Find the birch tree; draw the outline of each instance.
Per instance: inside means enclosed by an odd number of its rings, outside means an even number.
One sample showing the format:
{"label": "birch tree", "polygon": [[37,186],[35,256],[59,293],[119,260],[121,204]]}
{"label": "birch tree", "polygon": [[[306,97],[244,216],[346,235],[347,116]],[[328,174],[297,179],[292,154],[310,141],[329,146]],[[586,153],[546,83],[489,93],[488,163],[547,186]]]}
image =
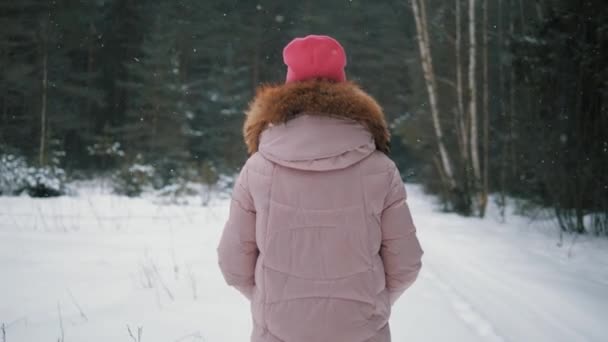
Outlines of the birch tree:
{"label": "birch tree", "polygon": [[477,97],[476,78],[477,56],[476,22],[475,11],[476,0],[469,0],[468,24],[469,42],[469,59],[468,70],[469,114],[470,143],[472,163],[474,173],[476,180],[480,178],[480,170],[478,153],[477,120]]}
{"label": "birch tree", "polygon": [[482,8],[483,16],[482,22],[483,42],[483,99],[482,101],[483,109],[483,181],[481,195],[481,200],[479,204],[480,215],[481,217],[485,216],[485,211],[487,206],[489,186],[489,106],[489,97],[488,74],[488,0],[483,0]]}
{"label": "birch tree", "polygon": [[[511,170],[510,177],[514,177],[517,171],[517,161],[514,142],[514,133],[515,129],[514,125],[515,107],[515,88],[516,84],[515,71],[512,61],[509,70],[509,93],[508,130],[508,144]],[[510,0],[509,3],[509,39],[507,39],[506,44],[507,51],[511,51],[515,34],[515,0]]]}
{"label": "birch tree", "polygon": [[468,136],[465,118],[463,86],[462,60],[461,49],[462,45],[461,22],[462,15],[461,14],[461,7],[460,0],[455,0],[455,52],[456,74],[456,94],[457,100],[456,125],[456,130],[458,133],[460,152],[465,164],[468,164]]}
{"label": "birch tree", "polygon": [[418,3],[419,0],[411,0],[416,25],[417,37],[420,53],[421,62],[430,104],[433,124],[441,162],[440,164],[442,169],[439,170],[440,174],[443,174],[444,181],[450,189],[454,189],[456,185],[450,159],[445,146],[443,133],[441,125],[437,97],[437,85],[432,60],[426,15],[425,1],[423,0]]}
{"label": "birch tree", "polygon": [[[500,175],[499,179],[500,187],[499,208],[502,222],[505,222],[506,218],[506,196],[507,186],[506,182],[507,178],[507,165],[508,145],[505,138],[502,136],[501,141],[502,146],[500,156]],[[498,68],[498,81],[499,87],[498,92],[498,96],[500,104],[500,109],[499,116],[503,118],[507,115],[505,96],[506,91],[505,86],[504,65],[502,61],[499,61]],[[503,17],[503,0],[498,0],[497,9],[497,16],[498,20],[497,25],[497,36],[498,54],[501,55],[504,51]]]}
{"label": "birch tree", "polygon": [[[474,187],[479,197],[479,192],[481,185],[481,174],[479,158],[477,110],[477,86],[476,79],[477,57],[476,21],[475,15],[476,5],[476,0],[469,0],[469,13],[468,17],[469,35],[469,63],[468,68],[469,114],[469,122],[471,157],[471,162],[474,178]],[[477,201],[481,202],[480,197]]]}
{"label": "birch tree", "polygon": [[42,68],[41,93],[40,125],[39,159],[39,165],[44,167],[45,163],[46,142],[47,112],[48,84],[48,45],[50,25],[49,19],[50,13],[41,23],[40,37],[42,49],[42,62],[41,60]]}

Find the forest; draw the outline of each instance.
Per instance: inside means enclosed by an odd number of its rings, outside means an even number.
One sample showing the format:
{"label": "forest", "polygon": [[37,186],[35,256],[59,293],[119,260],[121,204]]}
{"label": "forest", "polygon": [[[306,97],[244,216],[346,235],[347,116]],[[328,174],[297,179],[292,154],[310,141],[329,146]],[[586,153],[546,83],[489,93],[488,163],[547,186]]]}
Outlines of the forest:
{"label": "forest", "polygon": [[515,203],[519,212],[533,219],[550,215],[562,232],[608,235],[608,9],[604,0],[514,0],[286,1],[270,0],[250,1],[48,0],[1,1],[0,7],[0,195],[14,195],[25,192],[33,196],[60,196],[67,181],[110,177],[118,193],[136,197],[147,186],[159,189],[174,185],[174,191],[186,191],[189,182],[212,185],[235,173],[247,157],[241,133],[245,109],[260,84],[284,82],[285,69],[281,57],[282,48],[293,38],[313,33],[332,35],[344,45],[348,56],[347,76],[375,97],[385,110],[392,131],[391,156],[398,163],[405,181],[420,183],[438,198],[442,210],[483,218],[490,203],[506,209],[508,202]]}

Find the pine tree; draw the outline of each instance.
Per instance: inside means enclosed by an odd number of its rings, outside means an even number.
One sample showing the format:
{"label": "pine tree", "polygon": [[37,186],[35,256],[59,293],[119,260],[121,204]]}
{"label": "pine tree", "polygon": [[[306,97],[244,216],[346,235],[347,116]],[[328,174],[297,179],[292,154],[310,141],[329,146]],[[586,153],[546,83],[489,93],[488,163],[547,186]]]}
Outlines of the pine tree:
{"label": "pine tree", "polygon": [[38,122],[35,112],[39,113],[38,95],[40,91],[40,82],[39,71],[40,67],[39,48],[40,25],[49,14],[42,5],[35,1],[24,1],[19,3],[9,2],[1,2],[0,7],[0,23],[3,27],[0,31],[0,96],[2,106],[0,116],[0,143],[16,147],[20,146],[21,152],[31,156],[37,148],[33,139],[22,140],[27,136],[36,136],[40,129],[34,128]]}
{"label": "pine tree", "polygon": [[[103,96],[99,88],[94,85],[95,73],[79,66],[80,44],[83,36],[79,20],[93,20],[95,6],[77,3],[31,2],[24,1],[17,4],[2,3],[2,10],[7,16],[2,18],[3,26],[9,28],[1,33],[1,37],[3,66],[2,73],[2,127],[11,130],[11,134],[1,134],[8,139],[14,138],[10,145],[21,145],[23,152],[33,157],[35,151],[38,163],[43,165],[49,162],[49,144],[53,141],[54,149],[65,150],[64,137],[69,136],[68,131],[77,132],[91,120],[82,120],[83,103],[100,104],[103,100]],[[23,139],[34,135],[38,139]]]}
{"label": "pine tree", "polygon": [[123,84],[129,95],[127,113],[128,124],[123,129],[124,139],[128,153],[133,157],[140,152],[147,162],[160,162],[181,160],[187,156],[184,133],[186,129],[185,125],[187,112],[184,106],[184,88],[180,78],[180,60],[175,44],[175,30],[169,21],[168,6],[160,4],[156,6],[150,6],[150,30],[145,34],[141,49],[141,55],[132,59],[127,65],[129,80]]}
{"label": "pine tree", "polygon": [[[608,234],[608,201],[605,195],[608,188],[608,170],[605,162],[608,143],[608,116],[606,76],[608,72],[606,57],[608,53],[608,26],[606,22],[608,11],[601,1],[588,1],[582,2],[566,0],[546,14],[537,32],[518,34],[513,50],[515,54],[515,68],[518,85],[528,83],[540,106],[528,113],[514,113],[520,124],[515,127],[522,147],[528,145],[534,148],[520,148],[517,158],[520,181],[512,185],[512,193],[531,199],[533,203],[553,208],[562,230],[581,233],[592,231],[598,234]],[[590,224],[584,217],[592,212],[595,218]]]}

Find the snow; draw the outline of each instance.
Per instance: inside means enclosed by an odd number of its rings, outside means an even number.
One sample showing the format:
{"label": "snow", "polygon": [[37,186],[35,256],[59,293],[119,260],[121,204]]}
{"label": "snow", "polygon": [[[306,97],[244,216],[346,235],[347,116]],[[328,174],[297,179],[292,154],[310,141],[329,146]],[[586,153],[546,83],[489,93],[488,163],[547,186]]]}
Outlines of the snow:
{"label": "snow", "polygon": [[65,182],[65,171],[57,166],[33,167],[28,165],[25,158],[9,154],[0,154],[0,194],[11,195],[19,193],[23,191],[30,191],[40,187],[55,192],[59,194],[63,193],[63,185]]}
{"label": "snow", "polygon": [[[34,199],[27,197],[0,197],[0,325],[5,324],[7,342],[57,341],[63,334],[63,341],[132,341],[126,326],[136,335],[138,327],[142,328],[142,342],[165,341],[247,342],[251,326],[250,311],[245,299],[224,283],[217,266],[216,246],[228,212],[226,199],[217,198],[207,207],[191,205],[159,205],[148,199],[133,199],[88,190],[78,196],[49,199]],[[525,218],[509,215],[507,224],[498,223],[494,208],[487,219],[472,219],[436,212],[432,197],[423,194],[418,186],[408,185],[409,201],[425,252],[423,269],[418,282],[396,303],[391,320],[394,341],[608,341],[608,240],[582,237],[573,244],[571,236],[566,238],[562,248],[557,246],[557,232],[545,223],[530,224]]]}

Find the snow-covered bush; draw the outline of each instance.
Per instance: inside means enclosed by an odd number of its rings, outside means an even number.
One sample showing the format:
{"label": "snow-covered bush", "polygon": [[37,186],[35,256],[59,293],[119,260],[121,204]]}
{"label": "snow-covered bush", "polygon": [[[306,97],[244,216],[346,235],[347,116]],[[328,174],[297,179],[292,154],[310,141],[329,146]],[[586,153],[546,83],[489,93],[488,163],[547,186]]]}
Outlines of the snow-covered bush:
{"label": "snow-covered bush", "polygon": [[96,140],[93,144],[86,147],[89,156],[90,156],[95,160],[95,164],[99,166],[97,170],[102,172],[117,169],[120,165],[124,163],[124,159],[126,155],[123,147],[120,142],[114,141],[112,137],[104,136],[93,138]]}
{"label": "snow-covered bush", "polygon": [[0,154],[0,195],[17,195],[24,189],[28,172],[28,167],[24,158],[10,154]]}
{"label": "snow-covered bush", "polygon": [[116,157],[116,158],[120,157],[124,157],[125,154],[120,143],[121,142],[112,142],[105,140],[101,141],[92,145],[87,146],[87,151],[91,156],[98,157],[103,156]]}
{"label": "snow-covered bush", "polygon": [[196,183],[190,182],[185,180],[181,180],[171,184],[163,187],[154,193],[158,197],[157,202],[164,204],[177,204],[182,205],[189,204],[191,198],[198,196],[201,192],[201,185]]}
{"label": "snow-covered bush", "polygon": [[64,170],[58,167],[52,166],[46,166],[48,167],[36,168],[30,167],[26,180],[26,186],[25,191],[32,197],[56,197],[65,194],[66,175]]}
{"label": "snow-covered bush", "polygon": [[55,197],[65,194],[66,175],[64,170],[56,166],[34,167],[29,166],[24,158],[13,154],[2,154],[0,157],[0,195],[18,195],[25,191],[30,197]]}
{"label": "snow-covered bush", "polygon": [[155,190],[152,195],[155,197],[155,202],[163,204],[196,205],[208,205],[212,198],[216,196],[220,191],[219,183],[221,178],[217,170],[211,162],[204,162],[202,163],[184,163],[177,165],[173,165],[170,163],[157,163],[154,185]]}
{"label": "snow-covered bush", "polygon": [[146,188],[151,187],[154,180],[155,172],[155,167],[148,165],[135,163],[130,166],[122,169],[116,172],[113,177],[113,188],[115,193],[132,197],[138,197]]}

